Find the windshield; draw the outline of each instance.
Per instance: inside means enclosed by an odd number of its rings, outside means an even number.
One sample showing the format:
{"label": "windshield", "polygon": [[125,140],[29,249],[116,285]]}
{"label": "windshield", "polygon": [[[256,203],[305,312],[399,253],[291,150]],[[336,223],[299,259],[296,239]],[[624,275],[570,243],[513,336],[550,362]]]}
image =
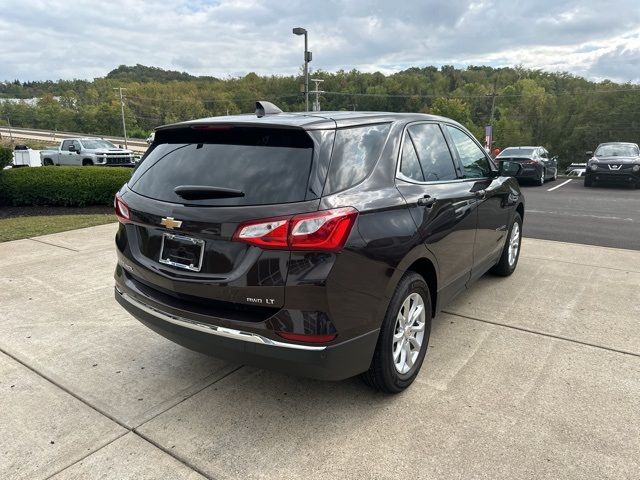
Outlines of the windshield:
{"label": "windshield", "polygon": [[305,132],[293,130],[282,130],[241,128],[235,128],[225,131],[204,133],[199,140],[193,141],[196,132],[170,132],[165,135],[166,144],[161,138],[131,178],[129,185],[132,190],[147,197],[174,203],[184,203],[186,199],[174,193],[177,186],[203,187],[203,191],[214,189],[230,189],[244,194],[235,197],[190,199],[189,203],[203,205],[252,205],[285,203],[302,201],[306,198],[313,158],[313,142]]}
{"label": "windshield", "polygon": [[595,156],[639,156],[638,147],[634,145],[622,144],[608,144],[599,146],[595,153]]}
{"label": "windshield", "polygon": [[528,147],[508,147],[499,154],[498,157],[531,157],[535,149]]}
{"label": "windshield", "polygon": [[114,144],[106,140],[96,139],[97,140],[90,139],[92,140],[82,140],[81,142],[85,149],[100,149],[102,148],[111,149],[118,148]]}

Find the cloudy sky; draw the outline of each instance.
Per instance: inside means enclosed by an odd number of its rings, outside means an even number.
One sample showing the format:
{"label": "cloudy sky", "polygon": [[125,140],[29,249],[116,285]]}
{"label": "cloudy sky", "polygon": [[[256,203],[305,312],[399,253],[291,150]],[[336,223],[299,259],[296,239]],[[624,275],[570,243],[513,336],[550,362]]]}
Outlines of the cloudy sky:
{"label": "cloudy sky", "polygon": [[125,0],[93,1],[81,0],[2,0],[0,11],[0,80],[88,79],[104,75],[120,64],[141,64],[224,78],[254,72],[265,74],[296,74],[302,61],[303,39],[291,34],[291,27],[304,26],[309,32],[310,49],[314,55],[312,68],[333,71],[338,69],[391,72],[414,66],[453,64],[457,66],[476,65],[509,66],[520,64],[527,67],[565,71],[595,79],[640,82],[640,0],[399,0],[387,1],[343,0],[155,0],[147,1]]}

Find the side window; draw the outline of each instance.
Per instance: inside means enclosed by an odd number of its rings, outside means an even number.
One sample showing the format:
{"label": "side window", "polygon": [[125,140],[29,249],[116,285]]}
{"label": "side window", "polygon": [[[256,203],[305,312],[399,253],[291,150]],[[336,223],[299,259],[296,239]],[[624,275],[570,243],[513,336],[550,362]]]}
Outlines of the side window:
{"label": "side window", "polygon": [[467,134],[455,127],[448,125],[446,127],[452,139],[452,141],[457,151],[464,168],[466,178],[482,178],[488,176],[492,170],[489,162],[485,155],[484,150],[479,147]]}
{"label": "side window", "polygon": [[76,151],[80,151],[81,149],[81,145],[79,141],[75,140],[73,142],[74,147],[75,145]]}
{"label": "side window", "polygon": [[548,153],[545,149],[540,149],[540,155],[543,159],[547,159],[549,158]]}
{"label": "side window", "polygon": [[424,176],[412,141],[408,132],[404,137],[402,152],[400,172],[406,177],[420,182],[424,181]]}
{"label": "side window", "polygon": [[72,143],[72,141],[70,140],[64,140],[61,147],[61,150],[66,151],[68,151],[69,147]]}
{"label": "side window", "polygon": [[324,194],[336,193],[359,183],[370,174],[380,155],[390,129],[390,124],[377,124],[351,128],[343,128],[336,131],[334,147]]}
{"label": "side window", "polygon": [[425,181],[434,181],[453,180],[457,178],[454,162],[441,129],[437,124],[429,124],[428,123],[411,125],[408,130],[415,145],[422,170],[424,175]]}

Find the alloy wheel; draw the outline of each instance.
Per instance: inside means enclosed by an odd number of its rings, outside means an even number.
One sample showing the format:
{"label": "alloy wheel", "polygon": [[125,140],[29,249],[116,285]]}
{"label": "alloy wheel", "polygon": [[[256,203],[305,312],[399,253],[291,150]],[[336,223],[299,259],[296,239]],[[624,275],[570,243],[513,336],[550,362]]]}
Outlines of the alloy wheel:
{"label": "alloy wheel", "polygon": [[513,267],[517,258],[520,245],[520,229],[519,225],[516,221],[513,225],[511,234],[509,242],[508,259],[509,266]]}
{"label": "alloy wheel", "polygon": [[406,374],[411,370],[418,358],[423,344],[426,320],[425,305],[424,301],[421,295],[417,293],[411,293],[403,302],[397,315],[392,345],[392,351],[394,364],[397,371],[401,374]]}

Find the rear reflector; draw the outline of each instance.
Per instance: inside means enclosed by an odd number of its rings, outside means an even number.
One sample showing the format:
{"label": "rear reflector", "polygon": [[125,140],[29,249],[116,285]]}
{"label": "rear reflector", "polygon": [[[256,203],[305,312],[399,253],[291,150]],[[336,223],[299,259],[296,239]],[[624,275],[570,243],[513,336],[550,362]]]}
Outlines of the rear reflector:
{"label": "rear reflector", "polygon": [[285,339],[293,341],[309,343],[326,343],[330,342],[336,338],[338,334],[313,335],[285,332],[275,332],[280,336]]}
{"label": "rear reflector", "polygon": [[115,212],[116,216],[121,223],[130,223],[130,212],[127,204],[117,195],[114,198],[114,204]]}
{"label": "rear reflector", "polygon": [[246,222],[240,225],[233,236],[234,240],[247,243],[265,248],[299,250],[330,251],[338,251],[342,249],[357,217],[358,211],[351,207],[335,209],[315,212],[288,217],[282,217]]}

